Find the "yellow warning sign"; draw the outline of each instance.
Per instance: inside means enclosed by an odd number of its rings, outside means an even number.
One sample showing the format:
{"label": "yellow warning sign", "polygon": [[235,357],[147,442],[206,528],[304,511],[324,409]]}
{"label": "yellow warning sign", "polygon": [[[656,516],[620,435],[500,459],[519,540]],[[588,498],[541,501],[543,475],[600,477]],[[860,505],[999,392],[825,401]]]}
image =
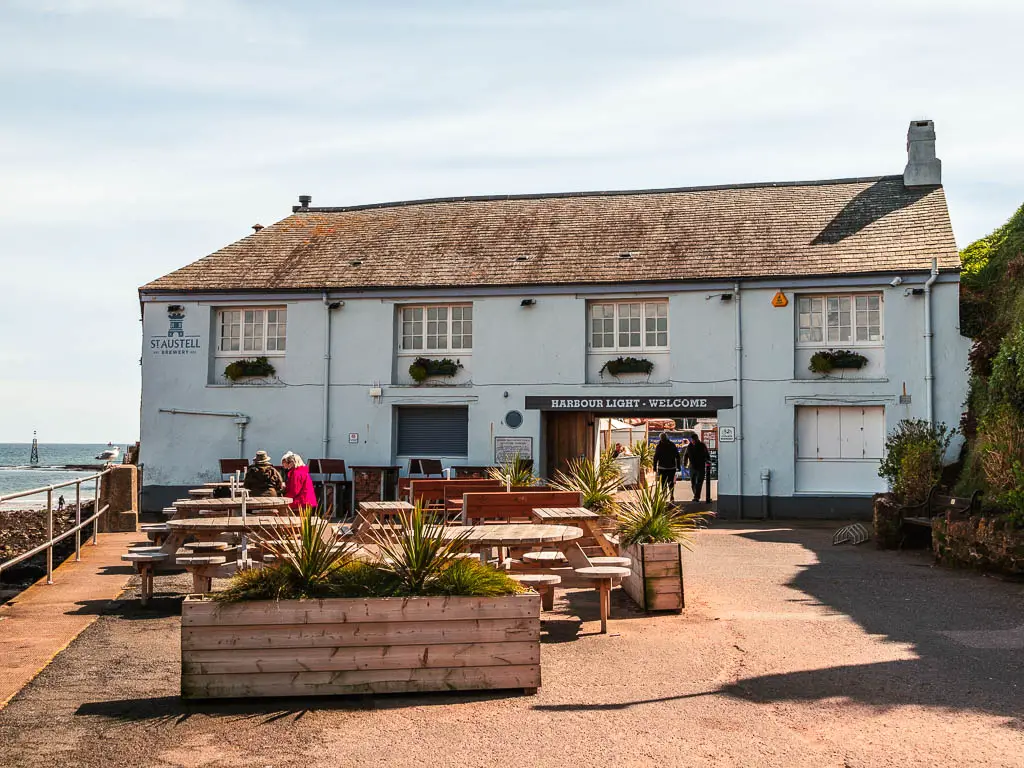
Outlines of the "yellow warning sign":
{"label": "yellow warning sign", "polygon": [[784,293],[781,290],[776,293],[771,302],[774,307],[779,308],[788,306],[788,300]]}

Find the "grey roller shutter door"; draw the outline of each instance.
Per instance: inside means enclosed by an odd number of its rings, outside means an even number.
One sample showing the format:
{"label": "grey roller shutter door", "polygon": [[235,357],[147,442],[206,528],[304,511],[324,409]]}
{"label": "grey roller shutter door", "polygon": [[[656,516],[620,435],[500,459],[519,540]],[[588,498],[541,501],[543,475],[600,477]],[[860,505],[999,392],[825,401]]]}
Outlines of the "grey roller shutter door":
{"label": "grey roller shutter door", "polygon": [[398,455],[412,457],[450,456],[468,456],[468,407],[462,406],[408,406],[397,408],[398,426],[397,431]]}

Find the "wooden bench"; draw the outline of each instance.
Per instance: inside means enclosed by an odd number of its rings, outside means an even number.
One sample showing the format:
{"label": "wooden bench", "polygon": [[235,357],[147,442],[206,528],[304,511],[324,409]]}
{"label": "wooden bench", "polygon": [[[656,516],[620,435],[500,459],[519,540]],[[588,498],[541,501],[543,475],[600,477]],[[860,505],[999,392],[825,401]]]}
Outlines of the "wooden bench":
{"label": "wooden bench", "polygon": [[161,551],[131,551],[121,556],[122,560],[133,564],[140,577],[140,603],[144,608],[153,594],[153,576],[155,564],[168,559],[168,554]]}
{"label": "wooden bench", "polygon": [[547,574],[514,574],[510,577],[526,586],[531,587],[540,594],[543,610],[549,611],[553,610],[554,592],[554,587],[561,583],[561,577],[557,575]]}
{"label": "wooden bench", "polygon": [[536,508],[580,507],[582,494],[572,491],[554,491],[542,488],[535,489],[518,489],[511,492],[468,492],[463,495],[462,521],[469,526],[488,523],[505,523],[538,522],[532,512]]}
{"label": "wooden bench", "polygon": [[930,492],[927,499],[921,504],[904,506],[900,510],[901,527],[904,534],[904,540],[913,535],[914,530],[927,529],[929,541],[933,518],[949,514],[954,517],[964,517],[977,513],[980,509],[981,491],[976,491],[969,497],[958,497],[941,493],[939,488],[935,487]]}
{"label": "wooden bench", "polygon": [[409,496],[408,501],[414,505],[419,505],[428,510],[439,511],[447,510],[450,502],[461,501],[465,493],[477,491],[498,491],[504,488],[500,481],[491,479],[469,480],[423,479],[414,479],[409,484]]}

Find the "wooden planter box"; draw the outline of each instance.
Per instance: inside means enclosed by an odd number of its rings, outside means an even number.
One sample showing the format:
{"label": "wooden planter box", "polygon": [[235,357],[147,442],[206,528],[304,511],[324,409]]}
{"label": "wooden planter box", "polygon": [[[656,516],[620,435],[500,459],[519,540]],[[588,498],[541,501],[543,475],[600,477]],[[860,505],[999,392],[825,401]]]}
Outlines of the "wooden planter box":
{"label": "wooden planter box", "polygon": [[645,611],[682,611],[685,606],[682,564],[682,546],[677,543],[656,543],[621,547],[621,555],[631,559],[631,575],[623,579],[622,586],[629,596]]}
{"label": "wooden planter box", "polygon": [[258,601],[224,604],[190,594],[182,605],[181,696],[194,699],[207,698],[324,695],[463,690],[522,689],[533,694],[540,685],[540,596],[535,593],[491,598],[446,597]]}

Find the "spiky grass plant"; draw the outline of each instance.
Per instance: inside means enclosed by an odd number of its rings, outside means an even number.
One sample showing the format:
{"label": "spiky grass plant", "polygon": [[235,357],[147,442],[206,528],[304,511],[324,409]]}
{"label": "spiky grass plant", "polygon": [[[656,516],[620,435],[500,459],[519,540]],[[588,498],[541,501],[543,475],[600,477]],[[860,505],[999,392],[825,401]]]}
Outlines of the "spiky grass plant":
{"label": "spiky grass plant", "polygon": [[527,591],[521,584],[502,572],[471,558],[456,558],[440,571],[437,577],[428,587],[430,594],[449,596],[469,596],[492,597],[519,593]]}
{"label": "spiky grass plant", "polygon": [[408,595],[423,594],[442,572],[454,562],[465,547],[468,531],[447,537],[444,526],[430,518],[418,503],[411,513],[399,512],[399,530],[384,529],[370,531],[371,542],[376,545],[379,553],[377,567],[386,572],[393,574],[400,589]]}
{"label": "spiky grass plant", "polygon": [[342,539],[336,528],[323,518],[316,515],[311,508],[305,507],[299,510],[297,524],[286,518],[255,530],[252,535],[255,544],[275,557],[275,563],[269,567],[242,570],[235,574],[229,587],[220,593],[217,600],[310,598],[323,597],[333,594],[336,574],[350,562],[353,548]]}
{"label": "spiky grass plant", "polygon": [[704,526],[711,512],[689,512],[673,503],[669,491],[659,483],[638,489],[634,498],[619,504],[617,524],[617,531],[622,545],[628,546],[647,543],[667,543],[678,542],[690,549],[691,543],[690,534]]}
{"label": "spiky grass plant", "polygon": [[621,475],[610,453],[605,453],[597,463],[586,457],[569,461],[567,473],[557,469],[551,484],[553,488],[563,491],[578,492],[582,497],[582,505],[592,511],[602,514],[611,514],[615,509],[617,494],[622,489]]}
{"label": "spiky grass plant", "polygon": [[630,447],[631,453],[639,459],[639,485],[642,487],[647,485],[647,472],[653,470],[654,460],[654,448],[649,441],[643,440],[632,443]]}
{"label": "spiky grass plant", "polygon": [[532,463],[528,460],[522,459],[517,454],[500,466],[488,468],[488,477],[499,481],[507,487],[526,487],[539,485],[542,480],[533,473]]}

